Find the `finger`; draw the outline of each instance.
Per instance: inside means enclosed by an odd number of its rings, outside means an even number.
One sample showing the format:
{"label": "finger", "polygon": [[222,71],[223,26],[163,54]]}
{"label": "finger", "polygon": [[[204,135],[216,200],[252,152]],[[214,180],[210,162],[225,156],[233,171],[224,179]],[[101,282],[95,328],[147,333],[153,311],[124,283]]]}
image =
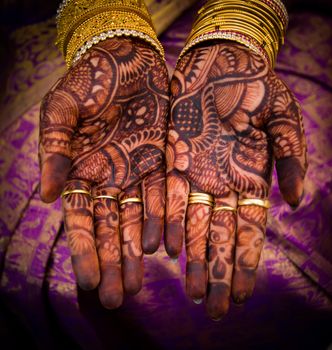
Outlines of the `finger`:
{"label": "finger", "polygon": [[[208,257],[208,287],[207,310],[212,319],[218,320],[228,312],[233,268],[235,241],[237,194],[231,190],[223,196],[215,198],[215,208],[212,214],[209,236]],[[234,211],[230,210],[232,208],[236,209]]]}
{"label": "finger", "polygon": [[[143,214],[142,203],[128,202],[120,205],[120,226],[122,250],[122,268],[124,289],[127,293],[136,294],[142,287],[143,274],[142,253],[142,247],[141,243],[143,220]],[[141,198],[141,192],[139,187],[137,186],[125,190],[119,197],[120,203],[123,200],[130,198]]]}
{"label": "finger", "polygon": [[[266,223],[267,217],[267,209],[256,205],[246,205],[237,207],[237,221],[236,244],[234,274],[232,282],[232,298],[237,303],[242,303],[252,295],[254,288],[256,276],[256,272],[260,258],[265,236]],[[244,198],[242,195],[240,198]]]}
{"label": "finger", "polygon": [[42,102],[40,120],[40,132],[39,155],[41,171],[41,178],[40,195],[42,200],[46,202],[52,202],[60,195],[64,187],[71,165],[71,149],[70,144],[72,135],[76,126],[78,117],[78,108],[76,102],[67,92],[59,90],[49,91]]}
{"label": "finger", "polygon": [[[100,279],[98,258],[95,245],[93,221],[93,201],[90,195],[78,193],[65,195],[62,200],[64,216],[64,224],[71,255],[73,269],[77,279],[78,285],[85,290],[90,290],[97,287]],[[65,191],[78,190],[90,191],[90,187],[86,182],[79,180],[71,180],[66,183]]]}
{"label": "finger", "polygon": [[121,250],[119,232],[119,217],[117,200],[110,198],[97,198],[100,196],[116,196],[116,192],[112,189],[108,188],[94,190],[94,205],[95,225],[96,243],[99,260],[101,279],[99,287],[99,298],[103,306],[107,308],[112,309],[119,307],[122,303],[123,299],[123,291],[121,269]]}
{"label": "finger", "polygon": [[187,295],[193,299],[200,299],[204,297],[206,293],[207,279],[208,276],[207,271],[206,252],[208,235],[211,215],[212,213],[212,207],[205,204],[189,204],[187,209],[186,222],[186,252],[187,256],[186,275],[186,289]]}
{"label": "finger", "polygon": [[293,207],[297,207],[302,199],[304,188],[304,179],[307,167],[306,150],[306,146],[302,121],[302,117],[299,104],[294,97],[291,92],[284,83],[278,80],[277,92],[273,104],[272,114],[267,123],[267,130],[273,141],[273,147],[276,160],[276,166],[278,177],[279,187],[285,201]]}
{"label": "finger", "polygon": [[181,253],[185,231],[185,221],[189,190],[189,184],[186,179],[175,171],[172,171],[166,176],[166,216],[165,239],[165,247],[167,252],[170,257],[175,258]]}
{"label": "finger", "polygon": [[165,172],[162,170],[153,173],[145,178],[142,185],[144,209],[144,221],[142,243],[144,253],[151,254],[155,252],[159,247],[164,227],[165,203]]}

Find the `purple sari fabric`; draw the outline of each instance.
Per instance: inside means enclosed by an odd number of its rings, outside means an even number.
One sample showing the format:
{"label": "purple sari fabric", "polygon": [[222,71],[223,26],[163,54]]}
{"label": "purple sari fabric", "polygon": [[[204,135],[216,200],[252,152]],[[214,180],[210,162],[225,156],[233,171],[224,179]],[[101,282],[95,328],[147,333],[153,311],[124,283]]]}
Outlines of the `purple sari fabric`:
{"label": "purple sari fabric", "polygon": [[[45,93],[50,86],[43,87],[41,81],[56,71],[62,72],[64,67],[60,55],[50,44],[54,40],[55,28],[48,22],[26,30],[24,43],[17,40],[17,56],[4,109],[17,111],[17,104],[21,103],[26,107],[2,129],[0,137],[0,165],[1,197],[0,224],[1,300],[7,315],[4,338],[11,346],[20,342],[15,337],[19,329],[27,340],[41,348],[130,349],[140,345],[150,349],[325,349],[332,340],[332,193],[332,118],[332,71],[331,67],[332,47],[332,19],[319,15],[304,13],[292,15],[285,45],[280,53],[276,70],[292,90],[302,105],[309,157],[309,167],[305,184],[305,196],[299,208],[293,212],[283,201],[279,192],[275,175],[271,192],[272,208],[269,215],[266,241],[260,262],[254,296],[242,307],[231,306],[229,314],[220,322],[210,321],[205,312],[204,304],[196,305],[185,296],[184,287],[185,255],[181,255],[179,263],[174,265],[167,256],[162,244],[156,255],[144,257],[145,267],[144,287],[138,295],[126,297],[124,304],[119,310],[110,311],[102,308],[96,292],[82,292],[76,285],[61,219],[60,200],[51,205],[43,204],[38,195],[39,173],[37,152],[38,136],[39,102],[29,98],[36,87]],[[171,72],[191,26],[194,11],[188,11],[161,36],[167,55],[167,64]],[[0,316],[0,325],[5,318]]]}

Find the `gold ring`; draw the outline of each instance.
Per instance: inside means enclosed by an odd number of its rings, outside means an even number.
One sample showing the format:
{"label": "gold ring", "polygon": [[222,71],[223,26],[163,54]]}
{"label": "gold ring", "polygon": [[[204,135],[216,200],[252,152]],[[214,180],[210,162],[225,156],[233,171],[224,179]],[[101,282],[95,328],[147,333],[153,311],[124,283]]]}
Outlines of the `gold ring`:
{"label": "gold ring", "polygon": [[91,196],[91,192],[86,190],[80,189],[76,189],[72,190],[67,190],[63,192],[62,191],[61,197],[64,197],[70,194],[85,194]]}
{"label": "gold ring", "polygon": [[127,198],[120,201],[119,204],[120,206],[126,203],[141,203],[142,201],[142,199],[138,197],[129,197],[131,198]]}
{"label": "gold ring", "polygon": [[117,197],[116,196],[108,195],[97,195],[99,196],[94,196],[93,199],[103,199],[101,198],[109,199],[117,201]]}
{"label": "gold ring", "polygon": [[192,198],[198,199],[202,199],[212,202],[214,202],[213,196],[211,194],[200,192],[190,192],[189,195],[189,199]]}
{"label": "gold ring", "polygon": [[266,200],[255,198],[248,198],[246,199],[242,199],[238,200],[238,206],[253,205],[259,206],[268,209],[271,207],[270,202],[269,200],[265,199]]}
{"label": "gold ring", "polygon": [[192,199],[194,200],[190,200],[189,199],[188,204],[203,204],[213,207],[214,205],[214,203],[209,201],[199,200]]}
{"label": "gold ring", "polygon": [[236,212],[237,210],[237,209],[230,206],[217,206],[213,208],[213,210],[214,212],[223,210],[225,211],[229,211]]}
{"label": "gold ring", "polygon": [[213,207],[214,205],[214,200],[212,195],[205,193],[195,192],[191,192],[190,194],[189,192],[189,197],[188,204],[204,204]]}

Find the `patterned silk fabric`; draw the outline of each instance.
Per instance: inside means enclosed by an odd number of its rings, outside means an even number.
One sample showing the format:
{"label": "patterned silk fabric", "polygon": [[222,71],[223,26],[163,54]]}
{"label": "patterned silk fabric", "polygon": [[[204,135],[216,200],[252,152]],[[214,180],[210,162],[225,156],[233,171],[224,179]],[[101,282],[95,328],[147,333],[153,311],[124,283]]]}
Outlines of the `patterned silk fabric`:
{"label": "patterned silk fabric", "polygon": [[[144,258],[145,267],[144,286],[138,295],[126,298],[123,306],[114,312],[101,308],[97,293],[77,290],[63,227],[60,200],[50,205],[42,203],[38,195],[39,171],[37,154],[40,98],[64,71],[64,63],[54,45],[55,29],[52,21],[30,26],[14,34],[12,38],[16,45],[16,61],[10,77],[2,112],[0,142],[1,151],[0,160],[1,201],[0,220],[1,297],[40,347],[56,347],[61,337],[66,337],[70,343],[82,348],[105,348],[126,349],[141,345],[154,349],[261,349],[300,348],[323,349],[332,341],[332,337],[326,329],[332,320],[332,222],[330,210],[332,206],[332,136],[331,114],[332,110],[332,19],[318,15],[304,13],[292,15],[285,45],[279,55],[276,70],[293,91],[301,103],[308,146],[309,164],[303,201],[298,209],[293,212],[283,201],[279,192],[275,175],[271,195],[272,208],[269,213],[267,236],[259,267],[256,289],[252,298],[245,306],[231,308],[224,320],[217,322],[209,320],[202,305],[196,305],[185,296],[184,280],[185,258],[183,253],[178,264],[171,263],[162,245],[156,254]],[[171,73],[190,29],[195,9],[191,9],[175,22],[161,37],[167,56],[167,64]]]}

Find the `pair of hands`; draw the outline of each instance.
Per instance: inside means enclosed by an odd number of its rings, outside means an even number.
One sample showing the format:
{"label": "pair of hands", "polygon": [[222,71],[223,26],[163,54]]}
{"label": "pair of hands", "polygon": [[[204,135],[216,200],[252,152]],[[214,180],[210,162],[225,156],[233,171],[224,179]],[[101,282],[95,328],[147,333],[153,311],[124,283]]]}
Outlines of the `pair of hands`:
{"label": "pair of hands", "polygon": [[[154,253],[158,248],[165,225],[165,248],[170,257],[175,258],[181,253],[184,237],[187,255],[186,287],[189,298],[200,299],[207,296],[207,310],[212,319],[218,319],[228,311],[230,294],[235,302],[242,303],[252,294],[266,227],[266,208],[251,205],[238,207],[237,212],[215,211],[203,204],[188,204],[189,192],[205,192],[214,196],[216,204],[237,207],[237,200],[243,198],[268,198],[274,157],[276,162],[280,190],[288,203],[295,207],[299,204],[303,191],[303,181],[306,169],[306,154],[301,115],[297,103],[289,90],[260,57],[239,44],[228,42],[209,45],[191,50],[178,63],[169,87],[166,65],[152,48],[140,40],[127,38],[113,38],[100,43],[89,50],[47,94],[42,102],[40,131],[41,199],[51,203],[65,190],[81,189],[92,192],[92,196],[76,193],[63,197],[64,222],[72,257],[73,267],[79,286],[88,290],[98,287],[101,304],[110,309],[120,306],[125,292],[135,294],[141,289],[143,276],[142,255]],[[100,196],[117,196],[120,200],[139,196],[144,203],[126,203],[122,205],[110,198],[94,198]]]}

